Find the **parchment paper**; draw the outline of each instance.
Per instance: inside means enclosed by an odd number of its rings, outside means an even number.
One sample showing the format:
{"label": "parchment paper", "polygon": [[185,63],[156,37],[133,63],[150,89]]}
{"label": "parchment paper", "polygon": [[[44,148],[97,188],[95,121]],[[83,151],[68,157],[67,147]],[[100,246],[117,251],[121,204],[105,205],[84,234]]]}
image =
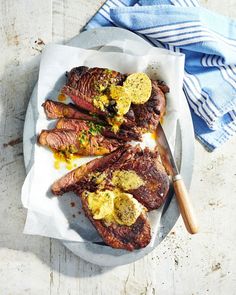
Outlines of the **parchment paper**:
{"label": "parchment paper", "polygon": [[[36,135],[38,135],[42,129],[47,129],[51,128],[55,125],[55,121],[47,120],[41,104],[48,98],[56,100],[61,88],[65,82],[65,72],[76,66],[105,67],[119,71],[123,73],[145,72],[153,79],[159,79],[165,81],[170,88],[170,92],[167,96],[167,112],[165,117],[163,126],[169,139],[170,143],[174,144],[176,123],[178,116],[178,111],[182,88],[184,65],[184,56],[181,54],[174,54],[162,49],[154,48],[148,49],[139,45],[132,41],[124,40],[123,47],[123,53],[111,52],[107,52],[108,48],[104,47],[101,51],[89,50],[60,45],[50,45],[45,48],[42,55],[39,74],[36,117]],[[28,210],[24,233],[29,234],[41,235],[66,240],[82,242],[87,241],[97,242],[102,240],[84,215],[82,211],[79,198],[72,193],[68,193],[59,198],[53,196],[50,191],[50,187],[53,182],[62,176],[69,172],[63,164],[59,170],[54,168],[54,158],[52,152],[45,148],[40,146],[35,143],[34,162],[33,166],[27,176],[22,189],[22,203]],[[155,210],[149,216],[152,229],[153,241],[158,230],[161,210]],[[144,137],[143,146],[147,145],[152,148],[156,144],[147,133]],[[82,157],[74,162],[75,166],[79,166],[95,157]],[[135,48],[140,50],[131,50]],[[154,243],[150,243],[150,247]]]}

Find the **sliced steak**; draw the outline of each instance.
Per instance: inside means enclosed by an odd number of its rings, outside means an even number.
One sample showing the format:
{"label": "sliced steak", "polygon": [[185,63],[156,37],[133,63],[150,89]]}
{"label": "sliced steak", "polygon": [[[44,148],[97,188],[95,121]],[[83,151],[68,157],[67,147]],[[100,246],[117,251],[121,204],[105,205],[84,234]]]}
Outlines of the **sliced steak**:
{"label": "sliced steak", "polygon": [[43,104],[44,110],[48,119],[67,118],[72,118],[77,119],[86,120],[94,122],[101,122],[101,120],[97,117],[86,114],[80,111],[72,104],[65,104],[63,103],[50,100],[46,100]]}
{"label": "sliced steak", "polygon": [[111,84],[117,85],[121,83],[125,79],[125,75],[122,75],[121,73],[104,68],[100,68],[94,67],[95,68],[81,67],[76,67],[66,74],[68,78],[66,85],[62,88],[61,92],[71,97],[71,98],[78,107],[93,113],[95,114],[104,115],[108,112],[102,112],[99,108],[94,107],[93,102],[93,97],[100,95],[102,91],[106,90]]}
{"label": "sliced steak", "polygon": [[111,152],[117,149],[122,143],[115,139],[108,139],[101,135],[96,135],[94,136],[88,132],[84,130],[78,132],[73,130],[61,129],[53,129],[51,130],[42,130],[38,138],[38,143],[56,151],[62,152],[66,154],[69,153],[81,155],[86,156],[97,155],[103,155]]}
{"label": "sliced steak", "polygon": [[126,130],[121,128],[118,133],[114,133],[112,130],[110,126],[106,126],[82,120],[70,119],[65,119],[63,118],[57,121],[56,128],[61,129],[65,129],[74,130],[78,132],[85,130],[93,135],[95,135],[98,133],[103,135],[104,137],[111,138],[124,141],[125,142],[133,140],[141,141],[141,137],[139,133],[138,133],[133,130]]}
{"label": "sliced steak", "polygon": [[[93,104],[93,98],[100,95],[109,88],[110,85],[122,85],[127,76],[115,71],[102,68],[96,68],[78,67],[71,70],[68,74],[68,80],[66,85],[62,88],[62,92],[70,96],[77,106],[94,114],[100,115],[106,118],[114,116],[116,112],[113,105],[110,105],[103,111],[97,108]],[[135,129],[135,133],[142,133],[148,131],[154,131],[165,111],[166,103],[165,95],[169,90],[168,86],[160,81],[152,81],[152,92],[149,100],[142,105],[138,105],[132,104],[129,111],[124,117],[124,121],[122,125],[123,129]]]}

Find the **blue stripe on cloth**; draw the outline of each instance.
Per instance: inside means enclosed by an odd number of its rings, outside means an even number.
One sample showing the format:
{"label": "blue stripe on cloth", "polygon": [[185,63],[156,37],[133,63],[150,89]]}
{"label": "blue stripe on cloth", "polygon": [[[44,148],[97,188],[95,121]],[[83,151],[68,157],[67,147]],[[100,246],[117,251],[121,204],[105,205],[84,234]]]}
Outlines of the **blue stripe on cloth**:
{"label": "blue stripe on cloth", "polygon": [[199,6],[199,0],[108,0],[86,26],[85,29],[89,29],[102,26],[116,26],[129,29],[145,39],[154,46],[168,49],[177,52],[181,52],[185,54],[185,75],[183,88],[190,106],[196,136],[203,144],[207,149],[212,151],[223,143],[236,132],[236,22],[218,14],[212,12]]}

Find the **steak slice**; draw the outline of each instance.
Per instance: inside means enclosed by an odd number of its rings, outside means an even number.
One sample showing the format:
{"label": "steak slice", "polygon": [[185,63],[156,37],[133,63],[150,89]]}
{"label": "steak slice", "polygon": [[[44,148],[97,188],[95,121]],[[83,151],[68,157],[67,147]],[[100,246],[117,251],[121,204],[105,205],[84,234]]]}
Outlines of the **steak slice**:
{"label": "steak slice", "polygon": [[115,133],[113,132],[111,127],[89,122],[88,121],[72,119],[66,119],[62,118],[56,123],[56,128],[61,129],[65,129],[74,130],[78,132],[85,130],[93,135],[95,135],[98,133],[103,135],[104,137],[111,138],[124,141],[125,142],[133,140],[141,141],[141,137],[139,133],[138,133],[133,130],[127,130],[120,128],[119,132]]}
{"label": "steak slice", "polygon": [[94,122],[102,122],[99,118],[86,114],[80,111],[72,104],[65,104],[63,103],[50,100],[46,100],[43,104],[44,110],[48,119],[67,118],[73,118],[75,119],[86,120]]}
{"label": "steak slice", "polygon": [[[143,180],[143,184],[134,189],[127,189],[121,186],[117,186],[124,192],[132,194],[134,198],[135,198],[150,211],[151,210],[159,208],[164,202],[169,188],[169,178],[162,164],[157,150],[152,151],[146,147],[143,151],[139,145],[135,146],[136,147],[126,146],[116,151],[116,152],[101,159],[95,159],[87,164],[90,168],[88,170],[82,166],[72,171],[53,184],[52,188],[52,192],[57,195],[72,190],[78,194],[82,194],[85,191],[95,192],[99,187],[101,185],[96,182],[98,177],[102,172],[105,177],[102,188],[113,189],[116,187],[112,182],[112,176],[115,171],[132,171]],[[69,185],[64,186],[66,182],[67,184],[69,179]]]}
{"label": "steak slice", "polygon": [[[112,166],[121,156],[126,150],[130,148],[130,145],[124,145],[113,152],[101,158],[97,158],[71,171],[61,178],[55,182],[54,183],[51,188],[53,194],[59,196],[67,192],[73,191],[74,192],[78,191],[78,184],[83,180],[85,180],[88,175],[95,172],[101,172],[103,171],[110,166]],[[92,181],[89,185],[91,189],[92,185]]]}
{"label": "steak slice", "polygon": [[115,139],[108,139],[103,136],[98,134],[94,136],[85,130],[78,132],[74,130],[62,129],[54,129],[50,130],[42,130],[38,138],[38,143],[44,146],[46,146],[55,151],[62,152],[66,154],[69,153],[81,155],[86,156],[97,155],[103,155],[111,152],[117,149],[122,143]]}
{"label": "steak slice", "polygon": [[68,79],[66,85],[62,88],[61,92],[71,97],[71,98],[78,107],[93,113],[95,114],[104,115],[108,112],[102,112],[99,108],[94,107],[93,102],[93,98],[101,94],[101,89],[103,91],[112,84],[117,85],[121,83],[125,79],[125,75],[122,75],[121,73],[104,68],[96,68],[98,67],[90,68],[82,66],[74,68],[69,72],[67,74]]}
{"label": "steak slice", "polygon": [[[80,96],[82,93],[87,100],[88,98],[88,102],[92,102],[92,98],[100,94],[101,92],[101,87],[103,91],[111,85],[119,85],[125,80],[126,76],[116,71],[110,70],[106,68],[100,68],[96,67],[92,68],[82,66],[80,67],[76,67],[66,74],[68,79],[65,87],[69,87],[70,91],[73,96]],[[63,88],[63,92],[67,88]]]}
{"label": "steak slice", "polygon": [[[126,189],[119,187],[126,192],[132,194],[134,198],[135,198],[150,211],[159,208],[164,202],[168,192],[169,188],[169,178],[163,166],[157,149],[155,151],[151,151],[148,147],[143,150],[138,146],[134,147],[136,148],[131,148],[130,156],[125,158],[121,157],[112,167],[112,172],[117,170],[124,171],[134,171],[145,183],[136,189]],[[106,173],[109,175],[108,178],[110,180],[111,174],[108,168]]]}
{"label": "steak slice", "polygon": [[138,249],[146,247],[150,243],[151,239],[151,232],[149,220],[147,218],[147,214],[144,212],[142,212],[133,225],[129,226],[121,225],[113,223],[109,225],[105,224],[103,221],[94,219],[88,207],[88,203],[87,203],[86,199],[82,198],[82,206],[85,213],[104,241],[108,245],[114,248],[119,249],[124,249],[129,251],[133,251],[134,249]]}
{"label": "steak slice", "polygon": [[126,125],[131,128],[135,126],[140,130],[140,132],[154,131],[159,123],[160,119],[164,116],[166,105],[165,93],[169,91],[169,88],[162,82],[152,81],[152,92],[150,97],[148,101],[142,105],[138,105],[132,104],[130,110],[125,116],[126,122],[121,126]]}

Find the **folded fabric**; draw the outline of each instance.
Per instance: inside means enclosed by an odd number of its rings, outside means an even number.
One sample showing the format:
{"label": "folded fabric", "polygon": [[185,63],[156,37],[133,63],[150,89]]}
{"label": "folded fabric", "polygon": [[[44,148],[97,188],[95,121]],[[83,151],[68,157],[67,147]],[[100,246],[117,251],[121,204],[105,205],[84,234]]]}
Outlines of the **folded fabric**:
{"label": "folded fabric", "polygon": [[184,82],[183,89],[190,107],[196,136],[208,151],[212,151],[230,138],[236,131],[236,22],[199,6],[198,0],[156,0],[152,1],[144,0],[137,1],[133,0],[108,0],[100,9],[96,15],[90,20],[84,29],[89,29],[101,26],[116,26],[128,29],[140,35],[155,46],[178,52],[184,53],[186,57]]}

